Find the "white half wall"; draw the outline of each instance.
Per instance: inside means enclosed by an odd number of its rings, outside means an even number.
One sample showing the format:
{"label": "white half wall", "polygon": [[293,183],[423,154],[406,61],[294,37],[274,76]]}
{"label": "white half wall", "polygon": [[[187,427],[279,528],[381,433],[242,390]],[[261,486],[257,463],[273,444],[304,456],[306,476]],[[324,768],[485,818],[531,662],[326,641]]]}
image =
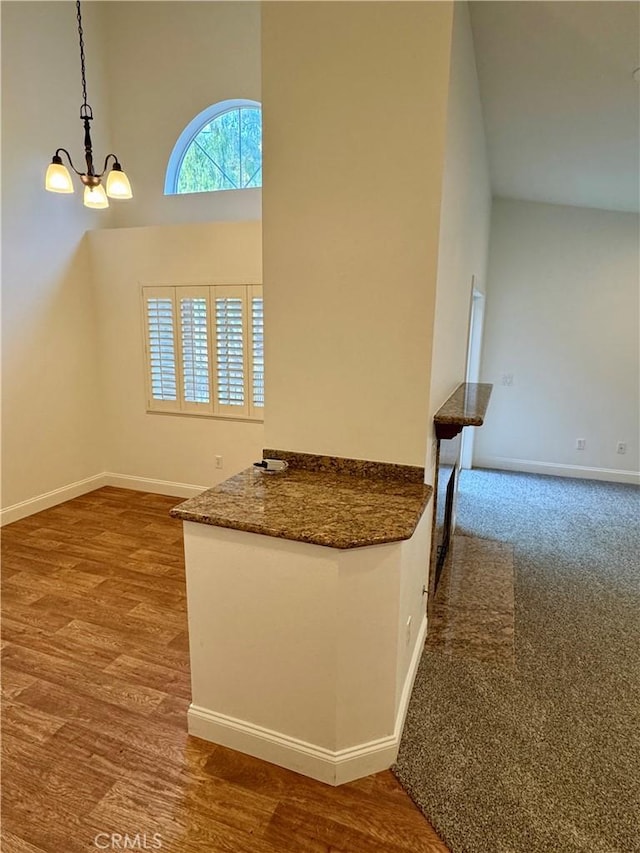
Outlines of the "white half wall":
{"label": "white half wall", "polygon": [[[104,405],[104,469],[121,478],[119,484],[125,485],[128,478],[210,486],[230,476],[260,458],[263,445],[263,424],[256,422],[244,422],[196,416],[150,413],[146,411],[144,341],[140,290],[142,284],[215,283],[261,282],[261,230],[259,222],[196,224],[94,231],[89,235],[98,323],[99,366]],[[215,455],[223,456],[223,469],[215,468]]]}
{"label": "white half wall", "polygon": [[[637,214],[497,199],[493,206],[482,380],[495,383],[485,426],[477,433],[474,465],[628,481],[639,468],[640,409],[639,266],[639,218]],[[618,441],[627,444],[625,455],[615,452]],[[585,450],[576,450],[577,438],[585,438]],[[510,385],[501,384],[504,375],[513,377]]]}
{"label": "white half wall", "polygon": [[427,559],[428,510],[410,540],[368,547],[342,550],[189,522],[184,527],[193,703],[189,711],[189,732],[335,785],[388,768],[396,757],[409,700],[426,635],[424,607],[413,607],[409,596],[403,595],[402,586],[417,583]]}
{"label": "white half wall", "polygon": [[[491,196],[483,120],[468,6],[466,2],[455,2],[454,13],[447,123],[446,151],[442,195],[435,316],[433,338],[430,402],[430,423],[433,424],[433,416],[465,377],[472,279],[477,290],[484,291],[488,250],[491,209]],[[435,454],[431,453],[426,467],[435,462]]]}

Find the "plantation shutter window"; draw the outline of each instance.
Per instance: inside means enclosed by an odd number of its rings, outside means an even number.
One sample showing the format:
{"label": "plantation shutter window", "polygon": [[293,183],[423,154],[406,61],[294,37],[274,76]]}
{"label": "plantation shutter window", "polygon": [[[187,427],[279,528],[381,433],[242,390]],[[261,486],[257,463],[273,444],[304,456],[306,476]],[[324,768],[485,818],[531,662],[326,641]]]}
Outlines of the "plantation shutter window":
{"label": "plantation shutter window", "polygon": [[264,405],[264,330],[262,288],[258,285],[168,285],[142,287],[147,365],[147,410],[155,411],[262,420]]}
{"label": "plantation shutter window", "polygon": [[175,334],[175,323],[174,296],[172,288],[146,288],[145,308],[147,351],[150,375],[150,397],[148,404],[150,409],[162,411],[173,410],[178,403]]}
{"label": "plantation shutter window", "polygon": [[242,286],[214,287],[215,318],[216,405],[218,413],[225,414],[249,413],[247,389],[247,348],[246,287]]}
{"label": "plantation shutter window", "polygon": [[180,307],[180,331],[182,370],[182,403],[184,411],[195,411],[202,410],[211,414],[210,368],[209,295],[209,287],[180,287],[176,289],[178,303]]}

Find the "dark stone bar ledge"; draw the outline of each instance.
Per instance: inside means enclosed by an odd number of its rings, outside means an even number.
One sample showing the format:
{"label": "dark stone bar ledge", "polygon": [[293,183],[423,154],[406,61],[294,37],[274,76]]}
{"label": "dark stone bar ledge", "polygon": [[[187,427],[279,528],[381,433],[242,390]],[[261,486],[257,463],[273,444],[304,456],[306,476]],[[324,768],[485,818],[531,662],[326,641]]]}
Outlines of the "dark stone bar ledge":
{"label": "dark stone bar ledge", "polygon": [[170,515],[180,519],[339,549],[349,549],[405,540],[411,537],[431,497],[432,488],[424,483],[424,468],[270,450],[265,452],[265,458],[285,459],[290,465],[285,471],[269,472],[252,467],[174,508]]}
{"label": "dark stone bar ledge", "polygon": [[493,385],[489,383],[462,383],[437,412],[434,416],[435,431],[437,439],[450,439],[456,436],[466,426],[482,426],[490,398]]}

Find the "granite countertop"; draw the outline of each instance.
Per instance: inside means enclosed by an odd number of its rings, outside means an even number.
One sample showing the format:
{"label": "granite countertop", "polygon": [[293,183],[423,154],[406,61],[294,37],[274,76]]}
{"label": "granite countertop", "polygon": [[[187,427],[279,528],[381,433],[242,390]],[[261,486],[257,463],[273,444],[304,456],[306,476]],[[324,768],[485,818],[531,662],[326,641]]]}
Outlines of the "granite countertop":
{"label": "granite countertop", "polygon": [[287,460],[290,466],[282,472],[269,472],[252,467],[172,509],[171,515],[179,519],[340,549],[348,549],[410,539],[431,496],[432,488],[424,483],[424,469],[420,468],[269,450],[264,452],[265,458],[278,458]]}
{"label": "granite countertop", "polygon": [[451,439],[466,426],[482,426],[493,386],[489,383],[462,383],[435,414],[434,419],[437,438]]}

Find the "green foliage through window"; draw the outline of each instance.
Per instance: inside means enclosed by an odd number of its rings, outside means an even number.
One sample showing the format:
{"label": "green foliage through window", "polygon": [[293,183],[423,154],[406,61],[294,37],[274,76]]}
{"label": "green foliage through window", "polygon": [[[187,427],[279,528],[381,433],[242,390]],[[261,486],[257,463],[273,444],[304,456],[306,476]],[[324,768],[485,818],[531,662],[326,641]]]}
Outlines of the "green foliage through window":
{"label": "green foliage through window", "polygon": [[174,193],[190,193],[232,189],[256,188],[262,186],[262,145],[261,108],[254,106],[242,106],[224,111],[205,124],[191,141],[185,151],[179,166]]}

